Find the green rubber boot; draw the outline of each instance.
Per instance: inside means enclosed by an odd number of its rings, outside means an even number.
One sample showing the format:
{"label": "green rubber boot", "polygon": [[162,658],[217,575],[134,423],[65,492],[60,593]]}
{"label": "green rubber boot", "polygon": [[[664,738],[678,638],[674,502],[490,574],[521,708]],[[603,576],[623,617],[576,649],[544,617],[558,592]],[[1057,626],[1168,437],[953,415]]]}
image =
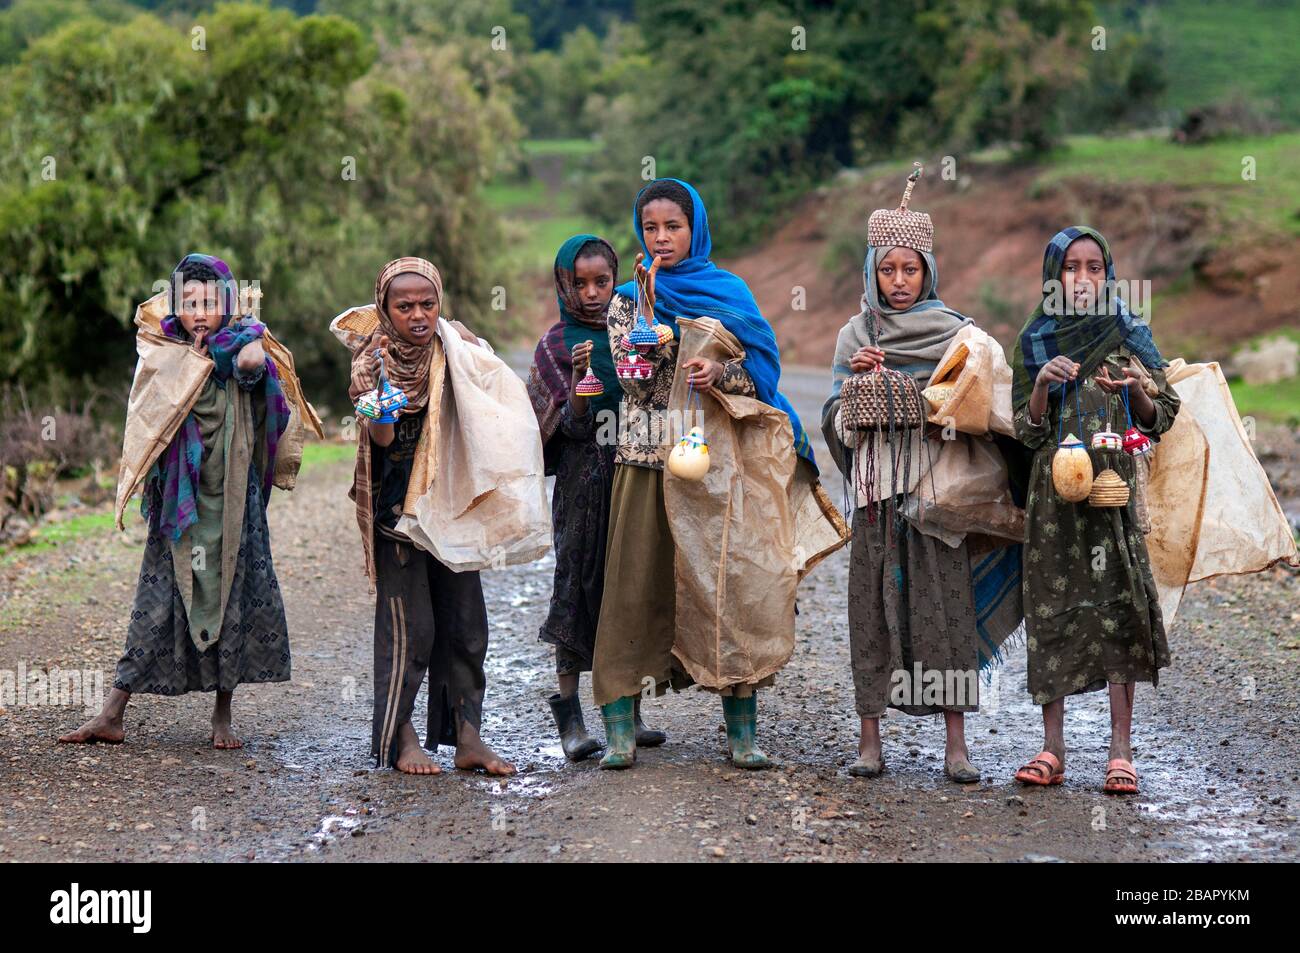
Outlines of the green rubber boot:
{"label": "green rubber boot", "polygon": [[756,723],[756,696],[751,695],[743,698],[734,696],[722,696],[722,705],[727,731],[727,737],[733,764],[738,767],[746,769],[758,769],[770,767],[769,757],[755,745]]}
{"label": "green rubber boot", "polygon": [[636,757],[636,737],[634,696],[627,696],[600,707],[606,731],[606,753],[599,763],[600,769],[624,769],[632,767]]}

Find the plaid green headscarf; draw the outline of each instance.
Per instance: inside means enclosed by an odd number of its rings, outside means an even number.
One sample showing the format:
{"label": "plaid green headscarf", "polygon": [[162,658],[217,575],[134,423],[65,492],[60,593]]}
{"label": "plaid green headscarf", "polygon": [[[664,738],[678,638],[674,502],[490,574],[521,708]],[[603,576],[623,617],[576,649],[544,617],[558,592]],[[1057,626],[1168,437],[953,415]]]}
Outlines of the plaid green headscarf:
{"label": "plaid green headscarf", "polygon": [[1112,255],[1107,242],[1099,232],[1084,226],[1070,226],[1057,233],[1046,246],[1042,271],[1043,299],[1020,333],[1013,355],[1013,407],[1018,410],[1027,404],[1039,371],[1056,356],[1063,354],[1080,365],[1080,376],[1089,376],[1121,342],[1131,349],[1147,368],[1165,367],[1166,363],[1155,344],[1146,321],[1132,314],[1123,300],[1115,296],[1107,314],[1046,314],[1049,299],[1048,282],[1059,282],[1066,250],[1076,240],[1083,237],[1093,238],[1102,250],[1106,267],[1106,281],[1113,286],[1115,273]]}

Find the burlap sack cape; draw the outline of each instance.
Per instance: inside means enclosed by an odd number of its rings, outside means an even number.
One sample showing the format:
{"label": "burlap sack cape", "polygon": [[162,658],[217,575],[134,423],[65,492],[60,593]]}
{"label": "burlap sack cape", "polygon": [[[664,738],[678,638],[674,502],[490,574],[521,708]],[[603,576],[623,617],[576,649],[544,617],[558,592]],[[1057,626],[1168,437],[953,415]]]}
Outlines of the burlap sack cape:
{"label": "burlap sack cape", "polygon": [[1173,621],[1186,584],[1220,575],[1258,572],[1283,561],[1297,565],[1297,550],[1292,531],[1252,447],[1218,363],[1190,364],[1175,358],[1164,372],[1182,402],[1177,416],[1152,453],[1146,501],[1152,529],[1146,540],[1166,627]]}
{"label": "burlap sack cape", "polygon": [[[792,426],[786,413],[752,398],[716,392],[700,396],[704,432],[710,450],[711,467],[701,482],[682,480],[665,471],[664,490],[667,515],[675,546],[676,636],[673,652],[696,683],[712,689],[759,682],[781,669],[792,655],[795,637],[794,602],[798,581],[819,562],[850,539],[849,528],[807,464],[800,462],[794,451]],[[723,362],[744,355],[738,342],[715,318],[677,319],[681,332],[678,366],[670,399],[670,418],[682,420],[690,402],[683,361],[700,356]]]}
{"label": "burlap sack cape", "polygon": [[[121,530],[126,504],[140,489],[153,464],[170,443],[193,406],[214,364],[211,359],[194,351],[188,344],[164,336],[160,324],[168,310],[167,292],[161,292],[136,307],[138,363],[129,399],[115,505],[115,523]],[[308,430],[323,438],[320,419],[306,398],[295,370],[293,356],[268,330],[262,339],[265,352],[275,363],[290,411],[290,419],[278,445],[273,485],[292,491],[301,462],[303,444]]]}
{"label": "burlap sack cape", "polygon": [[[480,348],[467,344],[444,317],[436,325],[441,347],[430,371],[428,411],[417,447],[402,514],[396,528],[454,572],[499,568],[534,561],[550,551],[552,533],[550,503],[546,491],[542,442],[536,417],[523,382],[482,340]],[[348,310],[334,319],[330,328],[346,346],[371,335],[379,325],[373,304]],[[358,439],[369,440],[363,428]]]}

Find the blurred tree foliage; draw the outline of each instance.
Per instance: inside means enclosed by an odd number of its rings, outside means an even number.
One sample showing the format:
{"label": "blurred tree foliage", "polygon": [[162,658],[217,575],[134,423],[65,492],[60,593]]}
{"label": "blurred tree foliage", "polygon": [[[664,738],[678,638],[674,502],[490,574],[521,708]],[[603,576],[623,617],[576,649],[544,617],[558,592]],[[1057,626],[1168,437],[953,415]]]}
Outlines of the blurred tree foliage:
{"label": "blurred tree foliage", "polygon": [[499,314],[490,308],[497,223],[477,193],[494,172],[497,152],[515,140],[518,131],[507,96],[469,72],[455,47],[368,36],[357,24],[338,16],[308,16],[252,5],[221,5],[191,21],[206,30],[200,50],[190,24],[143,15],[115,24],[79,11],[26,46],[16,63],[0,69],[0,123],[8,132],[0,146],[0,260],[0,379],[40,385],[52,376],[124,380],[133,364],[133,308],[188,250],[203,250],[227,258],[239,279],[261,281],[263,317],[292,348],[320,403],[337,404],[347,356],[326,331],[333,313],[372,297],[374,275],[385,260],[404,254],[423,254],[440,264],[446,278],[449,311],[490,333]]}
{"label": "blurred tree foliage", "polygon": [[[628,195],[640,185],[652,157],[655,174],[689,179],[700,188],[715,216],[714,238],[723,246],[752,242],[778,209],[838,168],[895,154],[898,149],[943,149],[953,154],[1001,142],[1026,155],[1049,149],[1067,128],[1078,129],[1079,108],[1099,123],[1115,117],[1116,105],[1136,110],[1159,93],[1160,81],[1132,47],[1101,60],[1091,47],[1096,15],[1090,0],[739,0],[704,5],[690,0],[657,0],[637,5],[640,44],[618,52],[631,66],[619,73],[607,61],[595,72],[606,89],[599,103],[589,100],[583,122],[597,130],[606,147],[587,180],[585,202],[588,210],[619,226],[627,220]],[[1107,76],[1106,100],[1099,103],[1087,85],[1096,76]],[[591,60],[576,44],[569,52],[575,64]],[[619,75],[621,89],[602,77]]]}

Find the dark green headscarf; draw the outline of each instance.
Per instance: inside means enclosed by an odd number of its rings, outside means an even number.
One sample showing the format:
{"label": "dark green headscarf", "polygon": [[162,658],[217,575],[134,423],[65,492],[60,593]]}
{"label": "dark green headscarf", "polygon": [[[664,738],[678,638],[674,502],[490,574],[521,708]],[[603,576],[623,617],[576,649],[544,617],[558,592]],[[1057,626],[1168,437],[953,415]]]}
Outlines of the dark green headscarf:
{"label": "dark green headscarf", "polygon": [[568,399],[572,370],[571,352],[574,346],[585,341],[592,341],[591,367],[605,388],[602,396],[591,398],[592,410],[597,415],[607,410],[617,415],[622,393],[609,344],[606,318],[591,319],[584,314],[576,287],[575,262],[579,252],[588,242],[595,242],[607,248],[614,265],[614,279],[617,280],[617,255],[607,241],[595,235],[581,234],[572,237],[563,243],[556,255],[554,272],[560,320],[543,335],[536,348],[528,383],[529,391],[544,441],[549,440],[558,424],[560,410]]}

